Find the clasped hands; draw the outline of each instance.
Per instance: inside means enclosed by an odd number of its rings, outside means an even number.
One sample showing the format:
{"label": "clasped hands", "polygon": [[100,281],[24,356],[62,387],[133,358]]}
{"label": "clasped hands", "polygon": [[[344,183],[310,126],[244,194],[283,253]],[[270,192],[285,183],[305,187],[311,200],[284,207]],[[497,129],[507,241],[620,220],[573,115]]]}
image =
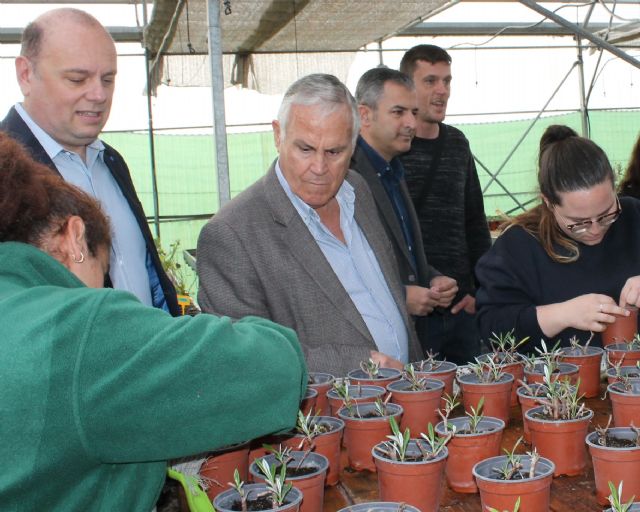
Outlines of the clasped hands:
{"label": "clasped hands", "polygon": [[[423,316],[429,314],[437,307],[449,307],[451,304],[458,290],[457,282],[453,278],[441,275],[433,278],[430,282],[430,288],[413,285],[406,285],[406,302],[408,311],[412,315]],[[466,300],[466,295],[456,306]],[[467,307],[467,301],[465,304],[459,309]]]}

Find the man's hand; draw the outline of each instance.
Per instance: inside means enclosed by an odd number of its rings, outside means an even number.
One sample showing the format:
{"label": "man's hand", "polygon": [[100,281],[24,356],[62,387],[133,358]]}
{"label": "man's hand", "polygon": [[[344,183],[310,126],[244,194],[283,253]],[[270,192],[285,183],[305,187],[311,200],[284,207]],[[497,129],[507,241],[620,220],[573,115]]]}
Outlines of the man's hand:
{"label": "man's hand", "polygon": [[458,290],[457,282],[451,277],[441,275],[433,278],[430,283],[430,288],[433,293],[438,293],[438,303],[435,305],[446,308],[449,307],[455,296]]}
{"label": "man's hand", "polygon": [[370,358],[376,363],[385,368],[394,368],[402,371],[404,368],[404,364],[400,361],[380,352],[371,350],[370,354]]}
{"label": "man's hand", "polygon": [[413,285],[406,285],[406,303],[409,314],[419,316],[424,316],[432,312],[435,307],[439,305],[440,295],[438,292],[433,292],[432,289]]}
{"label": "man's hand", "polygon": [[456,314],[463,310],[469,314],[475,314],[476,310],[475,305],[475,298],[467,293],[462,299],[451,308],[451,313]]}

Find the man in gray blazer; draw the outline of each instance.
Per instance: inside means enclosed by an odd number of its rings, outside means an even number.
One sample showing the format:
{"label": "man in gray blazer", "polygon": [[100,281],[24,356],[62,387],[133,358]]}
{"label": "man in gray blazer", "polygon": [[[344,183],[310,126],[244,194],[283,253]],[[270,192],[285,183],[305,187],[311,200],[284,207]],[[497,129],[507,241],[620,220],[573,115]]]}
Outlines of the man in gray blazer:
{"label": "man in gray blazer", "polygon": [[354,99],[344,85],[332,75],[315,74],[299,79],[286,92],[273,128],[279,156],[266,175],[223,207],[201,231],[197,251],[197,265],[200,282],[199,303],[203,310],[238,318],[248,315],[262,316],[295,329],[302,344],[310,371],[325,371],[341,377],[359,365],[360,361],[370,358],[384,366],[401,368],[403,364],[421,358],[422,354],[411,320],[407,313],[404,293],[392,247],[378,218],[374,201],[364,179],[347,169],[358,132],[359,121]]}
{"label": "man in gray blazer", "polygon": [[400,278],[405,285],[408,312],[419,318],[416,325],[422,348],[426,351],[431,348],[423,319],[437,308],[445,308],[450,305],[458,289],[455,279],[442,275],[427,263],[418,218],[404,179],[404,169],[398,156],[409,150],[416,129],[417,99],[413,80],[399,71],[383,67],[376,67],[364,73],[357,84],[356,95],[360,117],[360,133],[351,162],[351,168],[363,176],[371,190],[383,225],[392,243],[400,272]]}

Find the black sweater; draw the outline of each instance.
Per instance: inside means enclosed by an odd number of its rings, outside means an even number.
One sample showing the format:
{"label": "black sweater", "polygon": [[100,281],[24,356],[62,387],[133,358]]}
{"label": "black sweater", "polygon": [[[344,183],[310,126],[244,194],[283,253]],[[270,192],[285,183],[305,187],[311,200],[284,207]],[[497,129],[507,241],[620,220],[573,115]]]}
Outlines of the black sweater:
{"label": "black sweater", "polygon": [[[544,336],[537,321],[536,306],[558,303],[589,293],[600,293],[612,297],[617,303],[623,286],[629,277],[640,275],[640,201],[632,198],[621,198],[622,214],[610,228],[601,243],[594,246],[579,245],[580,254],[577,261],[570,263],[557,263],[549,257],[537,239],[518,226],[511,227],[499,237],[491,249],[480,260],[475,271],[481,285],[476,294],[478,312],[477,319],[481,337],[486,340],[494,333],[499,334],[514,329],[518,339],[529,335],[530,341],[520,352],[531,352],[541,339],[547,340],[547,347],[560,340],[562,346],[568,346],[570,337],[576,335],[581,342],[586,342],[590,333],[571,328],[564,330],[551,340]],[[601,336],[597,333],[591,345],[601,346]]]}
{"label": "black sweater", "polygon": [[416,211],[420,224],[425,253],[429,264],[445,275],[456,279],[459,287],[458,300],[466,294],[475,295],[475,282],[473,270],[478,260],[490,247],[491,241],[484,210],[483,198],[475,165],[468,141],[460,130],[441,123],[439,137],[435,139],[414,138],[410,151],[400,157],[405,169],[405,178],[411,197],[415,204],[421,192],[437,144],[443,143],[441,156],[427,195],[420,209]]}

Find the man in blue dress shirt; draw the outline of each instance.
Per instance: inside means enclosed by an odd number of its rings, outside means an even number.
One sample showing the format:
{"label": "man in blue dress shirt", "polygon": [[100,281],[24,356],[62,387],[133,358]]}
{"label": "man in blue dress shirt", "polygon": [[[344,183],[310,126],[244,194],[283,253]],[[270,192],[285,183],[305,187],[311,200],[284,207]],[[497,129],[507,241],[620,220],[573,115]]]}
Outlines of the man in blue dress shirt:
{"label": "man in blue dress shirt", "polygon": [[47,11],[27,26],[23,33],[21,51],[15,62],[17,79],[24,97],[23,102],[15,105],[0,124],[0,129],[22,143],[36,160],[48,166],[54,171],[98,200],[110,219],[113,239],[110,257],[110,268],[105,284],[132,292],[145,304],[163,309],[177,315],[179,311],[174,287],[164,272],[141,204],[136,195],[127,165],[121,155],[98,138],[109,116],[117,70],[117,55],[113,39],[99,22],[84,11],[68,8]]}
{"label": "man in blue dress shirt", "polygon": [[364,179],[348,169],[358,131],[358,115],[354,99],[344,85],[332,75],[316,74],[301,78],[287,90],[273,127],[278,156],[266,175],[225,205],[202,230],[198,243],[199,304],[205,312],[215,312],[237,318],[249,315],[265,317],[296,330],[310,371],[328,372],[340,377],[358,367],[361,361],[371,358],[383,366],[402,368],[403,364],[421,358],[420,346],[406,308],[403,289],[390,243],[377,216],[375,204]]}
{"label": "man in blue dress shirt", "polygon": [[[416,128],[417,101],[414,84],[410,78],[398,71],[383,67],[368,70],[357,83],[356,94],[360,118],[360,133],[350,167],[364,177],[372,191],[382,223],[392,244],[399,267],[400,277],[405,286],[407,310],[419,320],[439,307],[448,307],[457,291],[457,285],[454,279],[442,275],[427,263],[418,220],[404,180],[404,171],[398,156],[410,149]],[[429,348],[423,322],[418,320],[418,332],[423,349]]]}

